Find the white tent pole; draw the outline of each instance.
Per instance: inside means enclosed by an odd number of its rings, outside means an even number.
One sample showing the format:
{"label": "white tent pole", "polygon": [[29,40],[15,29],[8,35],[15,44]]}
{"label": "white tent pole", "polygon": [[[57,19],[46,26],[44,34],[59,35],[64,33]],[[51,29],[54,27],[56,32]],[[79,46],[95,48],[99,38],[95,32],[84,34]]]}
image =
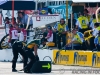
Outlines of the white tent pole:
{"label": "white tent pole", "polygon": [[36,0],[35,3],[35,10],[38,10],[38,0]]}

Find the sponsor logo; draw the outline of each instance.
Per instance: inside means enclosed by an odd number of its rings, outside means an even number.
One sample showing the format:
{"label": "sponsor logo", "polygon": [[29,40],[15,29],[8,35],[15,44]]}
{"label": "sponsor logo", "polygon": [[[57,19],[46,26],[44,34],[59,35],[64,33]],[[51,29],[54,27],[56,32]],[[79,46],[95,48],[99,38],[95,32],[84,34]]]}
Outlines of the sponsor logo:
{"label": "sponsor logo", "polygon": [[65,61],[67,63],[69,60],[69,55],[64,55],[63,53],[61,54],[59,50],[58,52],[57,50],[56,55],[54,62],[57,63],[62,63],[60,62]]}
{"label": "sponsor logo", "polygon": [[48,12],[45,10],[41,10],[42,15],[43,14],[46,14]]}
{"label": "sponsor logo", "polygon": [[51,21],[51,20],[55,21],[57,19],[56,16],[38,16],[37,15],[36,20],[41,21]]}
{"label": "sponsor logo", "polygon": [[87,55],[82,55],[77,52],[74,52],[74,64],[78,64],[81,60],[82,61],[84,62],[84,65],[87,60]]}
{"label": "sponsor logo", "polygon": [[99,62],[100,64],[100,58],[97,53],[93,53],[92,58],[92,66],[98,65]]}

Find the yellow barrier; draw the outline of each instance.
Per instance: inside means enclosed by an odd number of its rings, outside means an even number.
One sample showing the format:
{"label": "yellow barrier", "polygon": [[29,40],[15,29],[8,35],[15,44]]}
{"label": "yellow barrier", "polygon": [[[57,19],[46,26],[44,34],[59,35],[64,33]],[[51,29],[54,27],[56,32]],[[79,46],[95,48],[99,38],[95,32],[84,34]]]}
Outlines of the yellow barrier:
{"label": "yellow barrier", "polygon": [[61,50],[54,50],[53,53],[53,60],[55,64],[66,65],[73,65],[74,53],[74,51],[66,51],[65,53],[65,50],[59,51]]}
{"label": "yellow barrier", "polygon": [[73,62],[74,65],[85,66],[92,66],[92,52],[82,51],[77,51],[75,52],[74,53],[74,64]]}
{"label": "yellow barrier", "polygon": [[92,59],[92,66],[95,67],[100,67],[100,52],[93,52]]}
{"label": "yellow barrier", "polygon": [[70,50],[66,50],[68,51],[63,50],[59,51],[61,50],[53,50],[53,60],[55,64],[64,65],[73,65],[86,66],[92,66],[92,54],[94,54],[90,51],[78,51],[74,50],[76,51]]}

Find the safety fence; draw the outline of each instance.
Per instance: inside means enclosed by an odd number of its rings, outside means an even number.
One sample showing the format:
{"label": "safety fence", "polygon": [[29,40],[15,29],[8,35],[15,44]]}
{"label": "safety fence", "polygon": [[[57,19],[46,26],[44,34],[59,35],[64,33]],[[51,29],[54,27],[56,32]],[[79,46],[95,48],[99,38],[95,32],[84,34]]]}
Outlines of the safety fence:
{"label": "safety fence", "polygon": [[[51,61],[53,64],[58,65],[74,66],[80,66],[93,67],[100,68],[100,52],[85,51],[79,50],[81,51],[77,50],[65,50],[67,51],[63,50],[56,50],[42,49],[38,49],[38,54],[41,62],[42,61]],[[12,51],[11,49],[2,49],[4,50],[0,50],[0,61],[7,61],[5,62],[9,61],[12,61],[13,56]],[[19,54],[18,61],[21,61],[22,60],[22,56],[20,55]]]}
{"label": "safety fence", "polygon": [[67,51],[63,50],[59,51],[61,50],[53,50],[53,60],[55,64],[60,65],[69,65],[74,66],[72,65],[76,66],[80,66],[93,67],[98,67],[99,69],[100,65],[100,52],[85,51],[81,51],[77,50],[79,51],[75,50],[65,50]]}

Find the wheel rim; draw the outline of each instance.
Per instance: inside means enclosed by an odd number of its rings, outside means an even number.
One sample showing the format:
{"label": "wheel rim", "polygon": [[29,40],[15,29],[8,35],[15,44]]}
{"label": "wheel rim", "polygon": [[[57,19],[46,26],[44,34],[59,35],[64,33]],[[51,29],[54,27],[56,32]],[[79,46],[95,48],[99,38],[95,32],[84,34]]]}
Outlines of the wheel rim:
{"label": "wheel rim", "polygon": [[7,36],[1,43],[1,48],[6,49],[4,48],[9,48],[9,42],[8,44],[9,36]]}

